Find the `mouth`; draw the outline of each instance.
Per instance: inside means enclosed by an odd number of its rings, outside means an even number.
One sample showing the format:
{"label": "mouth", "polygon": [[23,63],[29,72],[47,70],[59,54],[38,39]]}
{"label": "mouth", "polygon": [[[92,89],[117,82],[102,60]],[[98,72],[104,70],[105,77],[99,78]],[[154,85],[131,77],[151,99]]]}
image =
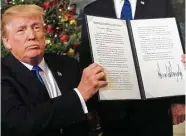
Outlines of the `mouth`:
{"label": "mouth", "polygon": [[31,49],[39,49],[39,46],[37,44],[33,44],[28,46],[25,48],[30,50]]}

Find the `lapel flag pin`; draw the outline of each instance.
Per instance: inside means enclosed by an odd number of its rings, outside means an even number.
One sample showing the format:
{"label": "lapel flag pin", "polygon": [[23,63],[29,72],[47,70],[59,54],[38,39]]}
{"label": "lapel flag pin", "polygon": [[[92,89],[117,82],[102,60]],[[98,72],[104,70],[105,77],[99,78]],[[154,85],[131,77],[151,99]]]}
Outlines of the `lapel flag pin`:
{"label": "lapel flag pin", "polygon": [[60,76],[62,76],[62,73],[57,71],[57,75]]}
{"label": "lapel flag pin", "polygon": [[144,5],[146,3],[143,1],[141,1],[141,4]]}

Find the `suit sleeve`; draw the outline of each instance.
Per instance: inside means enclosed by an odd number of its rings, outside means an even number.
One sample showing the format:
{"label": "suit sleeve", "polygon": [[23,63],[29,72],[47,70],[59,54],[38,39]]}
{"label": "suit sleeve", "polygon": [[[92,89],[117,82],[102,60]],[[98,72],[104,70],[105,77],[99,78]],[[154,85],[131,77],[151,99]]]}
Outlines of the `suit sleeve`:
{"label": "suit sleeve", "polygon": [[75,124],[85,119],[85,116],[79,99],[75,91],[74,90],[70,90],[65,93],[59,97],[54,98],[47,101],[43,103],[35,104],[31,104],[24,102],[24,98],[22,97],[20,92],[23,92],[24,90],[12,77],[5,67],[2,66],[2,78],[1,82],[2,102],[2,134],[9,136],[15,135],[24,136],[36,135],[41,133],[47,130],[51,130],[63,128],[67,127],[67,126]]}

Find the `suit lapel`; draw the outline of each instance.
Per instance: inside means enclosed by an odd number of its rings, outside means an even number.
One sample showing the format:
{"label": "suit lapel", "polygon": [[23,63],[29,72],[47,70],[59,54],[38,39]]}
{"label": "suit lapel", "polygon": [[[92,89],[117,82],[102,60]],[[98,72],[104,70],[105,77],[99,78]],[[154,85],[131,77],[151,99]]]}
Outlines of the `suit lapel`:
{"label": "suit lapel", "polygon": [[[105,12],[107,12],[109,16],[110,17],[117,18],[114,5],[114,0],[107,0],[102,4],[106,3],[108,3],[108,5],[109,6],[104,8],[106,8]],[[106,5],[107,5],[107,4],[106,4]]]}
{"label": "suit lapel", "polygon": [[137,0],[136,8],[135,15],[134,19],[141,19],[146,17],[144,16],[146,11],[146,6],[148,6],[148,2],[147,4],[148,0]]}
{"label": "suit lapel", "polygon": [[85,8],[85,14],[97,16],[112,18],[116,18],[115,8],[114,5],[114,1],[112,0],[97,0],[95,4],[96,4],[94,8],[94,5],[91,9],[91,7]]}
{"label": "suit lapel", "polygon": [[26,92],[22,92],[28,94],[30,96],[37,97],[40,102],[40,100],[42,101],[48,99],[49,99],[49,97],[48,93],[46,89],[33,73],[26,67],[20,62],[12,55],[9,55],[4,62],[5,65],[11,69],[12,75],[21,86],[24,87],[24,91]]}
{"label": "suit lapel", "polygon": [[63,65],[62,64],[58,65],[59,64],[55,62],[57,61],[51,60],[53,58],[48,57],[50,56],[45,55],[45,61],[47,64],[52,73],[54,78],[55,78],[55,82],[56,81],[60,91],[61,91],[62,94],[65,89],[64,87],[66,86],[61,83],[65,83],[65,80],[63,74]]}

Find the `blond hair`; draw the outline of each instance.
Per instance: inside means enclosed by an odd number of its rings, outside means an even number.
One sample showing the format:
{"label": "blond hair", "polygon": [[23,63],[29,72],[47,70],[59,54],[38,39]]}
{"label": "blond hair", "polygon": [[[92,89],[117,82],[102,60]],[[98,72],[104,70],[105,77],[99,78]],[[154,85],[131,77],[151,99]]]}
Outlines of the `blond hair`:
{"label": "blond hair", "polygon": [[43,18],[44,16],[44,12],[43,8],[40,7],[36,5],[26,4],[24,5],[19,5],[13,6],[9,8],[3,13],[2,18],[1,29],[2,27],[2,37],[6,37],[7,33],[6,31],[6,27],[5,27],[8,23],[9,22],[11,17],[16,16],[24,16],[22,17],[26,16],[24,17],[35,16],[40,16],[42,21],[43,21],[44,24]]}

